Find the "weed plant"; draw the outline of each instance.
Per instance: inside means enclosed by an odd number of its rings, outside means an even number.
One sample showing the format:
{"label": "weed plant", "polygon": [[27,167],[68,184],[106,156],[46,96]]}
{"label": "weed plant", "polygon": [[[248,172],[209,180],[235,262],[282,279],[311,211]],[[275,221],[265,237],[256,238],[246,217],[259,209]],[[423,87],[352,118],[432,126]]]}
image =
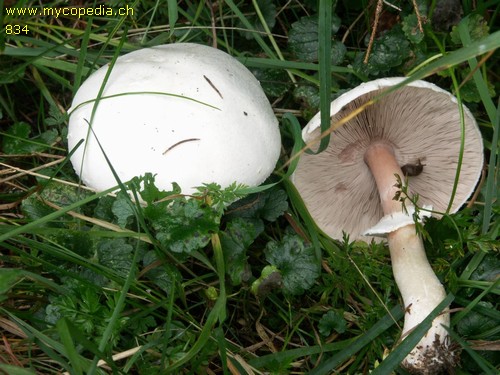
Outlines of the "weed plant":
{"label": "weed plant", "polygon": [[[498,178],[500,114],[498,70],[500,38],[498,1],[393,1],[382,5],[377,29],[367,56],[377,1],[277,0],[208,0],[62,1],[0,0],[0,134],[1,138],[0,179],[0,373],[12,375],[39,374],[229,374],[367,374],[405,374],[398,362],[412,347],[397,344],[402,324],[401,299],[392,276],[388,250],[384,244],[332,240],[318,230],[289,179],[297,160],[292,157],[301,148],[300,127],[321,108],[324,131],[328,126],[330,100],[364,81],[386,76],[407,76],[412,80],[424,78],[454,93],[474,113],[484,137],[486,161],[483,177],[469,203],[459,213],[427,221],[423,228],[429,260],[448,291],[453,313],[450,334],[463,353],[458,374],[497,374],[499,367],[500,313],[497,306],[500,287]],[[141,48],[176,42],[190,42],[216,46],[241,60],[258,77],[280,120],[284,150],[276,171],[260,190],[235,185],[225,190],[213,184],[202,186],[195,198],[186,199],[175,185],[170,192],[158,191],[150,174],[121,184],[119,194],[95,193],[82,186],[67,160],[67,111],[78,88],[93,71],[120,55]],[[134,10],[126,16],[100,15],[85,16],[39,15],[43,9],[84,6],[111,9],[127,6]],[[134,204],[124,188],[141,197],[146,205]],[[420,32],[415,5],[424,24]],[[320,150],[327,146],[328,135],[320,143]],[[18,12],[36,10],[36,15]]]}

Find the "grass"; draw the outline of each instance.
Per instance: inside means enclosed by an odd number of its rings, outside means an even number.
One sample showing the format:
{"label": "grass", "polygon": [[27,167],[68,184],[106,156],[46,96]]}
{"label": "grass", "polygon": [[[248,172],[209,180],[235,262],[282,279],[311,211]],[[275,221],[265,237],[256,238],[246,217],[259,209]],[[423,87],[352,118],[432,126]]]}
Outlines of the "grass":
{"label": "grass", "polygon": [[[497,49],[500,45],[498,18],[500,7],[496,1],[462,1],[463,19],[454,30],[438,31],[437,22],[424,24],[424,34],[411,33],[413,2],[395,2],[401,12],[384,5],[384,17],[394,28],[381,24],[367,65],[363,63],[375,8],[368,0],[344,1],[331,8],[331,1],[172,1],[146,0],[129,2],[135,13],[126,17],[96,15],[92,17],[14,16],[6,13],[14,2],[5,0],[0,15],[4,26],[0,34],[0,134],[2,141],[0,184],[0,374],[193,373],[197,374],[340,373],[405,373],[398,363],[411,348],[410,338],[393,350],[401,332],[403,314],[399,293],[392,277],[388,249],[382,244],[332,240],[318,230],[289,178],[303,149],[299,130],[318,109],[323,113],[320,152],[329,141],[329,100],[363,81],[385,76],[408,76],[408,81],[425,78],[454,93],[475,115],[483,135],[487,168],[468,207],[440,220],[431,220],[424,226],[432,241],[426,243],[429,259],[448,292],[453,312],[450,334],[463,351],[458,374],[495,374],[499,368],[499,226],[498,184],[500,113]],[[67,112],[74,94],[92,71],[134,49],[175,42],[193,42],[216,46],[239,59],[257,75],[279,118],[284,152],[274,175],[260,188],[206,186],[195,199],[186,200],[178,191],[158,192],[149,176],[133,182],[127,186],[150,203],[147,208],[134,204],[126,194],[95,193],[80,186],[67,157]],[[435,0],[426,8],[419,0],[420,12],[431,19],[437,8]],[[42,9],[39,1],[15,1],[18,8]],[[411,336],[417,342],[430,317]],[[18,25],[21,33],[7,33],[6,25]],[[62,7],[62,1],[47,1],[43,7]],[[191,220],[188,212],[197,212],[197,220]],[[299,259],[292,249],[301,248]]]}

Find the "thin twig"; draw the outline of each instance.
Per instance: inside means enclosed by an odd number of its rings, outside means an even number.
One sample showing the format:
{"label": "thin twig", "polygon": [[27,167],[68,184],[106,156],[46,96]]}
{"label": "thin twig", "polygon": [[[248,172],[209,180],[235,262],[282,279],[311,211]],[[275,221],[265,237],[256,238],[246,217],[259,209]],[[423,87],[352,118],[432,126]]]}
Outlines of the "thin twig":
{"label": "thin twig", "polygon": [[382,11],[383,4],[383,0],[377,0],[377,3],[373,25],[369,43],[368,46],[364,60],[364,63],[367,64],[373,45],[375,37],[379,22],[380,15]]}
{"label": "thin twig", "polygon": [[422,33],[423,33],[422,18],[420,14],[416,0],[412,0],[413,4],[417,19],[419,31]]}
{"label": "thin twig", "polygon": [[[110,358],[114,361],[112,362],[116,361],[130,357],[139,351],[142,347],[143,346],[139,346],[134,348],[133,348],[120,353],[115,354]],[[98,367],[102,367],[106,365],[107,363],[103,360],[99,360],[97,364]],[[64,372],[63,375],[70,375],[70,373],[68,372]]]}
{"label": "thin twig", "polygon": [[[125,229],[123,229],[117,225],[98,219],[77,213],[73,211],[68,211],[67,214],[73,217],[90,223],[115,232],[127,234],[131,237],[136,238],[142,241],[147,243],[152,244],[152,242],[146,234],[135,232]],[[60,211],[61,207],[47,200],[43,200],[44,203],[50,207]]]}
{"label": "thin twig", "polygon": [[[70,186],[76,187],[93,192],[96,192],[96,190],[88,187],[81,184],[74,183],[67,181],[55,178],[34,172],[30,170],[24,170],[4,163],[0,162],[0,165],[5,167],[10,168],[16,171],[23,172],[23,174],[25,174],[36,177],[61,183]],[[0,181],[0,182],[4,182],[4,180]]]}
{"label": "thin twig", "polygon": [[[60,163],[66,159],[64,158],[60,159],[58,159],[53,161],[28,170],[20,170],[20,172],[0,180],[0,184],[4,183],[11,180],[21,177],[27,174],[29,174],[29,172],[34,172],[41,169],[47,168]],[[13,167],[9,165],[9,168],[15,171],[19,171],[17,170]],[[6,165],[2,163],[2,165],[4,165],[5,166]],[[7,173],[5,172],[3,171],[3,173]]]}

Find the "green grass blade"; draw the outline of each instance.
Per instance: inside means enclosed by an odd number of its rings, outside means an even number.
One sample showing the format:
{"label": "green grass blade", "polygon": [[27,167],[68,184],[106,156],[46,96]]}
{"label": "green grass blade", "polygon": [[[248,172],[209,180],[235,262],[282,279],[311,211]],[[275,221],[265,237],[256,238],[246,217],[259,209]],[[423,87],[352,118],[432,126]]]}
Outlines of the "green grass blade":
{"label": "green grass blade", "polygon": [[467,46],[451,52],[423,67],[415,72],[409,77],[400,83],[385,90],[381,97],[386,95],[408,84],[417,80],[423,79],[436,73],[443,70],[448,69],[483,54],[494,50],[500,47],[500,30],[479,40],[474,42]]}
{"label": "green grass blade", "polygon": [[11,365],[4,364],[0,364],[0,370],[4,371],[6,373],[4,374],[15,375],[36,375],[36,373],[30,370],[15,366]]}
{"label": "green grass blade", "polygon": [[83,35],[81,39],[81,46],[78,59],[74,77],[75,77],[73,87],[72,93],[74,97],[82,82],[82,78],[88,74],[88,69],[84,65],[86,61],[87,57],[87,50],[90,38],[90,34],[92,29],[92,23],[88,22]]}
{"label": "green grass blade", "polygon": [[407,355],[411,351],[430,328],[435,317],[436,317],[453,301],[454,296],[450,293],[416,328],[388,355],[380,365],[372,371],[372,375],[384,375],[389,373],[398,367],[401,362]]}
{"label": "green grass blade", "polygon": [[[319,45],[318,57],[319,63],[319,78],[320,84],[319,88],[320,102],[321,132],[325,132],[330,126],[331,82],[331,35],[332,13],[332,0],[320,0],[319,5],[318,41]],[[330,134],[325,135],[327,136],[322,137],[318,149],[315,153],[318,153],[324,150],[328,146]]]}
{"label": "green grass blade", "polygon": [[71,370],[72,375],[83,375],[83,370],[81,364],[80,358],[78,354],[72,337],[70,331],[70,329],[65,318],[60,318],[56,324],[56,328],[62,343],[66,349],[67,356],[70,362],[72,371]]}
{"label": "green grass blade", "polygon": [[264,40],[254,28],[253,26],[239,9],[235,3],[231,0],[226,0],[225,3],[230,7],[233,12],[237,17],[249,31],[253,32],[253,35],[255,39],[264,52],[268,55],[268,57],[276,59],[276,56],[272,49],[268,46]]}
{"label": "green grass blade", "polygon": [[452,331],[449,331],[449,334],[453,341],[458,343],[462,348],[483,371],[483,374],[488,375],[498,375],[498,368],[488,362],[469,346],[469,344],[458,335]]}
{"label": "green grass blade", "polygon": [[[485,205],[483,213],[482,234],[487,233],[492,215],[492,207],[495,196],[495,176],[497,169],[497,161],[498,145],[500,126],[500,99],[496,109],[494,103],[490,96],[488,86],[481,72],[478,68],[478,64],[475,58],[469,58],[468,62],[472,72],[475,84],[478,89],[482,103],[490,120],[493,125],[493,131],[489,162],[488,163],[488,173],[486,181],[485,198]],[[467,47],[471,45],[470,31],[467,27],[468,23],[462,21],[458,26],[459,34],[463,45]]]}
{"label": "green grass blade", "polygon": [[383,318],[376,323],[363,335],[357,339],[350,345],[332,357],[324,361],[317,367],[310,372],[310,375],[324,375],[329,374],[339,365],[348,359],[374,340],[378,336],[389,328],[395,323],[394,318],[399,319],[403,317],[403,312],[400,306],[396,306],[390,310],[390,314],[385,315]]}
{"label": "green grass blade", "polygon": [[101,192],[100,192],[69,205],[64,207],[59,210],[45,216],[41,218],[18,227],[4,234],[0,235],[0,243],[8,240],[13,237],[25,233],[29,233],[33,229],[58,218],[64,215],[69,211],[72,211],[85,204],[93,201],[110,193],[117,189],[114,187]]}
{"label": "green grass blade", "polygon": [[[120,294],[112,315],[99,343],[98,348],[99,352],[104,352],[106,348],[109,344],[114,328],[117,324],[117,322],[121,315],[125,306],[125,303],[128,291],[129,291],[132,283],[135,279],[136,273],[136,268],[133,266],[129,273],[125,282],[120,291]],[[96,355],[88,372],[88,374],[95,374],[100,357]],[[140,249],[136,248],[132,261],[132,265],[135,265],[137,262],[139,250]],[[109,365],[113,363],[108,362]]]}

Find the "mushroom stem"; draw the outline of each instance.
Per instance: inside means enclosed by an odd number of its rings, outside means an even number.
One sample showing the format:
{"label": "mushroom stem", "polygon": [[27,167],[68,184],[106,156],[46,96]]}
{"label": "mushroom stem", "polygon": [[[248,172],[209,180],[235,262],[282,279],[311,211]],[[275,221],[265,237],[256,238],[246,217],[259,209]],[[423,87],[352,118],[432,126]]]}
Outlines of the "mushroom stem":
{"label": "mushroom stem", "polygon": [[[415,225],[410,224],[388,233],[388,240],[394,277],[402,296],[405,308],[405,318],[402,336],[402,340],[419,324],[428,316],[431,312],[446,296],[444,288],[433,271],[426,256],[422,240],[416,231]],[[432,327],[403,361],[402,365],[413,373],[430,374],[436,373],[454,363],[455,359],[453,354],[449,347],[449,338],[446,330],[442,325],[449,326],[450,322],[448,309],[432,321]],[[397,191],[395,174],[404,176],[395,158],[392,146],[383,142],[376,142],[369,147],[364,155],[364,159],[375,179],[379,193],[382,206],[385,216],[401,212],[401,203],[393,198]]]}
{"label": "mushroom stem", "polygon": [[395,175],[396,174],[403,176],[403,174],[399,165],[396,160],[392,146],[384,142],[379,141],[370,145],[364,155],[364,159],[376,181],[377,186],[384,214],[387,215],[401,211],[401,203],[393,199],[398,189],[396,186],[397,181]]}

